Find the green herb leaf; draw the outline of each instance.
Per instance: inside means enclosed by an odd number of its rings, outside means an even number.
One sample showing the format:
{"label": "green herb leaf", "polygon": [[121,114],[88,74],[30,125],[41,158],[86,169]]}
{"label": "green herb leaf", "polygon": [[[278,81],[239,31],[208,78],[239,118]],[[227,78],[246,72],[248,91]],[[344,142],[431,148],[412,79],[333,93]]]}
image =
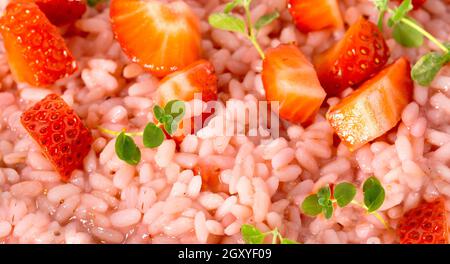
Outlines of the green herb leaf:
{"label": "green herb leaf", "polygon": [[330,219],[332,217],[333,213],[333,206],[332,201],[328,200],[327,204],[326,204],[322,207],[322,211],[326,219]]}
{"label": "green herb leaf", "polygon": [[169,135],[173,135],[173,133],[177,130],[178,126],[178,125],[171,115],[166,115],[165,117],[164,124],[164,128]]}
{"label": "green herb leaf", "polygon": [[257,20],[255,24],[255,28],[256,30],[260,30],[263,27],[270,24],[271,23],[279,17],[280,15],[278,11],[274,11],[274,12],[267,14],[261,17]]}
{"label": "green herb leaf", "polygon": [[319,205],[318,201],[318,197],[317,194],[313,194],[306,197],[301,206],[303,213],[310,216],[315,216],[319,215],[322,211],[322,209],[321,205]]}
{"label": "green herb leaf", "polygon": [[344,207],[350,203],[354,198],[356,194],[356,188],[353,184],[345,182],[337,184],[334,190],[334,197],[339,207]]}
{"label": "green herb leaf", "polygon": [[160,119],[160,123],[164,124],[168,122],[172,122],[173,121],[173,117],[172,116],[168,114],[164,114]]}
{"label": "green herb leaf", "polygon": [[241,233],[244,240],[246,244],[262,244],[266,235],[259,230],[255,227],[251,225],[245,224],[241,226]]}
{"label": "green herb leaf", "polygon": [[384,201],[385,197],[385,191],[378,179],[374,177],[370,177],[364,182],[363,187],[364,199],[364,203],[367,208],[368,212],[373,212],[380,208]]}
{"label": "green herb leaf", "polygon": [[326,206],[327,205],[329,200],[331,197],[331,190],[328,184],[327,186],[320,188],[317,194],[318,198],[318,201],[319,205],[324,206]]}
{"label": "green herb leaf", "polygon": [[[405,47],[412,48],[416,47],[420,47],[423,44],[424,40],[424,36],[420,32],[413,28],[403,23],[398,23],[393,26],[393,37],[396,41],[396,42]],[[411,22],[416,23],[413,19],[409,19]]]}
{"label": "green herb leaf", "polygon": [[178,129],[178,126],[185,114],[185,107],[186,109],[184,102],[177,100],[173,100],[169,102],[165,106],[164,110],[167,116],[164,120],[164,126],[166,131],[171,135]]}
{"label": "green herb leaf", "polygon": [[122,131],[116,139],[115,146],[115,150],[118,157],[122,160],[126,162],[131,165],[135,165],[140,162],[141,157],[141,153],[139,149],[131,137],[127,135],[123,132]]}
{"label": "green herb leaf", "polygon": [[296,241],[294,241],[286,238],[282,238],[281,240],[281,244],[300,244]]}
{"label": "green herb leaf", "polygon": [[413,9],[412,0],[405,0],[397,7],[399,8],[394,9],[393,15],[390,18],[388,22],[388,25],[391,27],[396,24],[408,14],[408,12],[412,10]]}
{"label": "green herb leaf", "polygon": [[165,113],[170,115],[174,118],[173,119],[179,118],[180,120],[184,117],[186,108],[184,102],[177,100],[172,100],[167,103],[164,109]]}
{"label": "green herb leaf", "polygon": [[430,52],[421,57],[413,67],[411,71],[411,75],[412,79],[418,83],[423,86],[429,86],[436,76],[442,67],[448,62],[446,57],[438,53],[434,52]]}
{"label": "green herb leaf", "polygon": [[153,148],[157,147],[161,145],[165,138],[165,136],[161,128],[157,127],[154,123],[149,123],[145,128],[143,134],[143,142],[144,146],[149,148]]}
{"label": "green herb leaf", "polygon": [[165,110],[161,107],[159,105],[155,105],[153,108],[154,117],[160,122],[164,124],[163,119],[165,115]]}
{"label": "green herb leaf", "polygon": [[221,13],[214,13],[209,16],[208,20],[209,24],[215,28],[223,30],[231,31],[246,34],[246,29],[245,22],[241,19],[235,16],[229,14]]}

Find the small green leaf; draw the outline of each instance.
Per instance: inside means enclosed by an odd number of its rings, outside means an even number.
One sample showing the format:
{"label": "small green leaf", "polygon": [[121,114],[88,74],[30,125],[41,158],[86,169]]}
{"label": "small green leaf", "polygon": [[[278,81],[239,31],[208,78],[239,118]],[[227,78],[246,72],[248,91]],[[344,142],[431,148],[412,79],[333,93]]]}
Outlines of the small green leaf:
{"label": "small green leaf", "polygon": [[164,108],[165,113],[170,115],[174,118],[173,119],[179,118],[180,120],[184,117],[186,108],[184,102],[177,100],[171,100],[173,101],[169,101]]}
{"label": "small green leaf", "polygon": [[282,238],[281,243],[282,244],[300,244],[296,241],[294,241],[286,238]]}
{"label": "small green leaf", "polygon": [[171,115],[167,115],[165,118],[164,123],[164,128],[169,135],[173,135],[173,133],[177,130],[178,126],[178,125]]}
{"label": "small green leaf", "polygon": [[259,230],[255,227],[251,225],[245,224],[241,226],[241,232],[243,239],[244,240],[246,244],[262,244],[266,235]]}
{"label": "small green leaf", "polygon": [[369,213],[375,211],[380,208],[384,201],[385,197],[385,191],[378,179],[374,177],[370,177],[365,181],[363,185],[364,201],[365,206],[366,206]]}
{"label": "small green leaf", "polygon": [[353,184],[345,182],[337,184],[334,190],[334,197],[339,207],[344,207],[350,203],[354,198],[356,194],[356,188]]}
{"label": "small green leaf", "polygon": [[208,21],[211,26],[218,29],[224,30],[241,33],[246,34],[246,29],[245,22],[241,19],[235,16],[229,14],[221,13],[214,13],[209,16]]}
{"label": "small green leaf", "polygon": [[327,204],[322,207],[322,211],[326,219],[330,219],[332,217],[333,213],[333,205],[331,201],[329,199],[327,203]]}
{"label": "small green leaf", "polygon": [[[402,23],[398,23],[393,26],[393,31],[392,33],[393,37],[396,41],[396,42],[405,47],[412,48],[416,47],[420,47],[423,44],[424,40],[424,36],[420,32],[406,24]],[[416,22],[410,18],[411,22],[416,23]]]}
{"label": "small green leaf", "polygon": [[313,194],[306,197],[301,206],[303,213],[310,216],[315,216],[319,215],[322,211],[322,207],[319,205],[318,200],[318,196],[315,194]]}
{"label": "small green leaf", "polygon": [[175,132],[178,128],[179,123],[181,122],[185,114],[186,108],[184,102],[177,100],[173,100],[169,102],[165,106],[164,110],[167,116],[165,118],[163,123],[164,123],[165,130],[171,135]]}
{"label": "small green leaf", "polygon": [[153,108],[154,117],[160,122],[164,124],[163,119],[165,115],[165,110],[161,107],[159,105],[155,105]]}
{"label": "small green leaf", "polygon": [[321,188],[320,188],[317,194],[319,198],[319,199],[322,198],[324,199],[321,199],[325,202],[329,200],[331,197],[331,190],[329,185],[326,186]]}
{"label": "small green leaf", "polygon": [[414,81],[423,86],[429,86],[436,76],[440,70],[447,62],[447,58],[438,53],[434,52],[430,52],[421,57],[416,63],[413,67],[411,71],[411,76]]}
{"label": "small green leaf", "polygon": [[412,10],[413,9],[412,0],[404,0],[399,6],[398,8],[394,9],[394,13],[393,14],[390,18],[388,22],[388,25],[391,27],[396,24],[408,14],[408,12]]}
{"label": "small green leaf", "polygon": [[139,149],[131,137],[127,135],[123,132],[121,132],[117,138],[115,144],[115,149],[116,153],[119,158],[120,159],[126,162],[131,165],[135,165],[140,162],[141,157],[141,153]]}
{"label": "small green leaf", "polygon": [[267,14],[261,17],[256,21],[255,25],[255,29],[258,30],[259,30],[265,26],[268,25],[280,16],[280,15],[278,11],[274,11],[274,12]]}
{"label": "small green leaf", "polygon": [[168,123],[166,122],[171,122],[173,121],[173,117],[169,114],[164,114],[161,118],[160,122],[163,124]]}
{"label": "small green leaf", "polygon": [[143,134],[143,142],[144,146],[149,148],[153,148],[157,147],[161,145],[165,138],[165,136],[162,130],[153,123],[149,123],[145,128]]}

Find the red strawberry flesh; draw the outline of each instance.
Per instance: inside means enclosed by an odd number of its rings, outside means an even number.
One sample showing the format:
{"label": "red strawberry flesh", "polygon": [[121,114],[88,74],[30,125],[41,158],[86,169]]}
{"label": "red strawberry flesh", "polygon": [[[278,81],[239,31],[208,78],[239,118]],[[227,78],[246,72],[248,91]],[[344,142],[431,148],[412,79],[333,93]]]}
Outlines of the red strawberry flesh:
{"label": "red strawberry flesh", "polygon": [[37,143],[46,157],[52,164],[63,180],[68,180],[73,170],[77,169],[82,167],[83,160],[90,150],[93,139],[91,133],[84,125],[73,109],[68,106],[62,98],[55,94],[51,94],[46,97],[24,112],[21,117],[21,123],[30,135]]}

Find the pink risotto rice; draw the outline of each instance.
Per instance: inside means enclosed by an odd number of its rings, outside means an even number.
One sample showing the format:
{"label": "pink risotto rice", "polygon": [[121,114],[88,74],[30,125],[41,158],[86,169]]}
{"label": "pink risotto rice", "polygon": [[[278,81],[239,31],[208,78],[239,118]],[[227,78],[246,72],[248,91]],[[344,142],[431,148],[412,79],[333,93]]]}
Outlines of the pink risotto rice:
{"label": "pink risotto rice", "polygon": [[[403,213],[417,206],[422,199],[430,201],[439,196],[445,196],[447,212],[450,212],[450,64],[443,68],[429,87],[420,87],[415,83],[413,101],[403,110],[401,122],[385,136],[370,143],[352,153],[343,144],[333,145],[334,132],[324,117],[329,106],[340,102],[337,97],[327,99],[312,125],[304,127],[279,120],[280,134],[276,139],[261,133],[257,135],[220,135],[212,122],[194,135],[187,135],[178,147],[173,140],[167,139],[156,149],[142,148],[142,160],[136,167],[119,160],[114,150],[115,138],[99,132],[98,125],[119,131],[124,128],[141,131],[153,117],[151,113],[159,81],[127,58],[112,33],[109,18],[109,8],[91,9],[74,25],[87,36],[66,36],[65,40],[79,63],[78,72],[58,82],[51,89],[35,87],[13,81],[2,44],[0,53],[0,243],[243,243],[239,227],[248,222],[264,232],[278,227],[284,237],[304,243],[398,243],[398,238],[372,215],[367,215],[360,208],[350,206],[336,211],[330,220],[304,216],[299,207],[306,196],[327,184],[349,181],[359,186],[368,176],[377,176],[386,190],[386,199],[379,212],[394,229]],[[224,0],[185,0],[201,20],[203,56],[214,65],[218,79],[219,95],[225,110],[216,117],[245,126],[249,121],[243,114],[246,105],[265,99],[261,75],[262,62],[253,46],[237,34],[211,28],[207,21],[209,13],[223,10]],[[94,142],[82,169],[74,171],[69,182],[63,182],[20,123],[20,113],[52,92],[59,94],[72,107],[93,133]],[[280,43],[296,42],[307,58],[327,48],[344,34],[343,30],[325,30],[304,34],[296,29],[288,12],[286,0],[253,0],[252,20],[276,9],[280,11],[280,19],[259,31],[258,40],[264,48],[276,46]],[[450,5],[443,0],[428,0],[423,7],[411,13],[426,29],[445,42],[450,42]],[[220,167],[220,180],[227,188],[227,192],[213,192],[202,188],[202,177],[196,174],[194,166],[204,159]],[[371,2],[364,0],[341,0],[340,6],[345,23],[353,24],[361,14],[376,22],[377,13]],[[393,58],[403,55],[415,62],[420,55],[436,48],[429,42],[417,49],[405,49],[388,37],[387,42]],[[0,9],[4,8],[9,1],[0,0]],[[356,198],[361,199],[360,189]]]}

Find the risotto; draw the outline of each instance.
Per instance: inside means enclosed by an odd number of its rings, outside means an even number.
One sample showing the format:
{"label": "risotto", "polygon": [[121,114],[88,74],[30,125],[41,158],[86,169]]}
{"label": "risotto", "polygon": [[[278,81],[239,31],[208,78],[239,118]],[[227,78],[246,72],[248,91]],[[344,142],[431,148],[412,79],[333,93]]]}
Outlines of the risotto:
{"label": "risotto", "polygon": [[[42,1],[0,0],[1,17],[0,75],[0,243],[370,243],[448,243],[448,217],[450,206],[450,53],[450,3],[446,0],[400,1],[338,0],[255,0],[251,1],[199,0],[171,1],[139,0],[81,1]],[[258,234],[257,240],[247,238],[248,234]]]}

